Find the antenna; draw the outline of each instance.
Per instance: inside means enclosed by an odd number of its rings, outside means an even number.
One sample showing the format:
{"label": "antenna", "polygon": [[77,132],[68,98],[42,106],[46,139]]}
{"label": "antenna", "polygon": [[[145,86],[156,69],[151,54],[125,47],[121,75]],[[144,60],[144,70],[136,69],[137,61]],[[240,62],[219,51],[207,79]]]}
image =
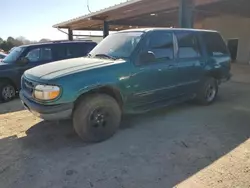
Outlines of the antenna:
{"label": "antenna", "polygon": [[90,14],[91,12],[89,5],[89,0],[87,0],[87,8],[89,12]]}

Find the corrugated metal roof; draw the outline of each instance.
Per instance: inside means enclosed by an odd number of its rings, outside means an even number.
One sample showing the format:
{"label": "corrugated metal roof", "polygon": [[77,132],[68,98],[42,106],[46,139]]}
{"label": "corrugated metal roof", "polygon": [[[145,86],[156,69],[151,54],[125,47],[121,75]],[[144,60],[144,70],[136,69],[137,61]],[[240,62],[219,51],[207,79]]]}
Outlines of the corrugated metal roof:
{"label": "corrugated metal roof", "polygon": [[115,6],[110,6],[110,7],[99,10],[100,11],[93,12],[89,14],[84,15],[76,18],[71,19],[67,21],[66,21],[53,25],[54,28],[59,28],[64,26],[70,23],[80,21],[86,19],[88,19],[94,16],[96,16],[105,12],[111,11],[119,8],[125,7],[129,5],[131,5],[135,3],[143,1],[144,0],[129,0],[129,1],[117,4],[113,5]]}
{"label": "corrugated metal roof", "polygon": [[[109,22],[110,30],[122,30],[131,28],[150,27],[168,27],[172,26],[176,27],[178,24],[178,16],[179,0],[130,0],[95,12],[72,19],[55,25],[52,27],[59,28],[69,28],[73,30],[103,30],[103,21],[105,20]],[[209,12],[217,7],[217,3],[223,3],[219,8],[224,10],[224,12],[234,8],[234,4],[229,9],[225,4],[229,5],[229,2],[237,3],[235,0],[193,0],[194,6],[195,6],[196,16],[199,14],[200,18],[204,18],[213,15],[218,15],[221,11],[213,12]],[[206,10],[198,11],[199,7]],[[244,0],[245,2],[250,0]],[[204,8],[205,5],[208,8]],[[210,5],[215,5],[211,7]]]}

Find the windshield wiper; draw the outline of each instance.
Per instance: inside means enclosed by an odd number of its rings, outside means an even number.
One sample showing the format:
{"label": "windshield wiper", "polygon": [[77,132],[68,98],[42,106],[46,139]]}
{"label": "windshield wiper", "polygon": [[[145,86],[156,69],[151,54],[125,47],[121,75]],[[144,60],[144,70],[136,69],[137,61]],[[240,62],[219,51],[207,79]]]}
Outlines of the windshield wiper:
{"label": "windshield wiper", "polygon": [[105,54],[96,54],[95,57],[100,57],[101,58],[102,57],[114,60],[115,60],[117,59],[109,55]]}

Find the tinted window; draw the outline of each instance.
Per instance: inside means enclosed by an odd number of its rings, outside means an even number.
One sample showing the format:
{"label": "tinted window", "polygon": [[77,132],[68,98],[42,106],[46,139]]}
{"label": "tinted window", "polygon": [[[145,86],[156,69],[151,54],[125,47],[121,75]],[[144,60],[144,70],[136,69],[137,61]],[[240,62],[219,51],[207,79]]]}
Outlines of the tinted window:
{"label": "tinted window", "polygon": [[208,54],[211,56],[218,56],[228,54],[228,51],[226,46],[222,38],[219,34],[214,32],[215,33],[209,32],[211,33],[206,32],[208,33],[203,33],[203,36],[202,34],[207,50]]}
{"label": "tinted window", "polygon": [[174,59],[174,53],[173,40],[173,36],[171,33],[163,31],[158,31],[151,33],[151,34],[148,41],[148,50],[153,52],[155,56],[157,61],[163,61],[170,60]]}
{"label": "tinted window", "polygon": [[200,57],[201,55],[201,51],[198,40],[195,34],[193,33],[187,32],[183,32],[181,33],[177,33],[176,35],[178,43],[178,57],[181,58],[193,58]]}
{"label": "tinted window", "polygon": [[95,43],[68,43],[70,44],[65,44],[53,45],[53,49],[52,47],[53,52],[53,56],[55,60],[60,60],[73,58],[82,57],[86,56],[96,45]]}
{"label": "tinted window", "polygon": [[41,47],[39,48],[31,49],[27,54],[25,57],[29,59],[30,62],[37,62],[44,61],[48,61],[52,60],[52,56],[51,49],[50,47]]}
{"label": "tinted window", "polygon": [[66,50],[66,58],[82,57],[85,56],[93,49],[94,45],[95,44],[87,43],[77,43],[75,44],[71,44],[67,45]]}
{"label": "tinted window", "polygon": [[54,60],[60,60],[67,59],[66,53],[67,55],[67,50],[66,45],[53,45],[52,50]]}

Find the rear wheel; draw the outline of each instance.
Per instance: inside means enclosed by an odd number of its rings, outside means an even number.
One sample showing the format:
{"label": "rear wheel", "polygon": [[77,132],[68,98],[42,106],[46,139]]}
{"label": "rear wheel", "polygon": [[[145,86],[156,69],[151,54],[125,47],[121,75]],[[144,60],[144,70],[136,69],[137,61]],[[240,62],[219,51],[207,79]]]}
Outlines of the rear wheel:
{"label": "rear wheel", "polygon": [[206,78],[201,87],[199,91],[197,96],[197,100],[200,104],[204,105],[208,105],[212,103],[213,103],[217,96],[218,92],[218,86],[217,82],[214,78],[208,77],[210,78]]}
{"label": "rear wheel", "polygon": [[107,139],[111,137],[117,130],[119,126],[121,117],[121,111],[119,106],[115,99],[107,95],[103,94],[95,94],[86,97],[77,105],[75,110],[73,114],[73,125],[76,132],[84,141],[91,142],[99,142]]}
{"label": "rear wheel", "polygon": [[14,86],[10,82],[6,81],[2,82],[0,84],[0,101],[5,102],[7,102],[13,99],[14,97],[15,99],[16,94],[16,90]]}

